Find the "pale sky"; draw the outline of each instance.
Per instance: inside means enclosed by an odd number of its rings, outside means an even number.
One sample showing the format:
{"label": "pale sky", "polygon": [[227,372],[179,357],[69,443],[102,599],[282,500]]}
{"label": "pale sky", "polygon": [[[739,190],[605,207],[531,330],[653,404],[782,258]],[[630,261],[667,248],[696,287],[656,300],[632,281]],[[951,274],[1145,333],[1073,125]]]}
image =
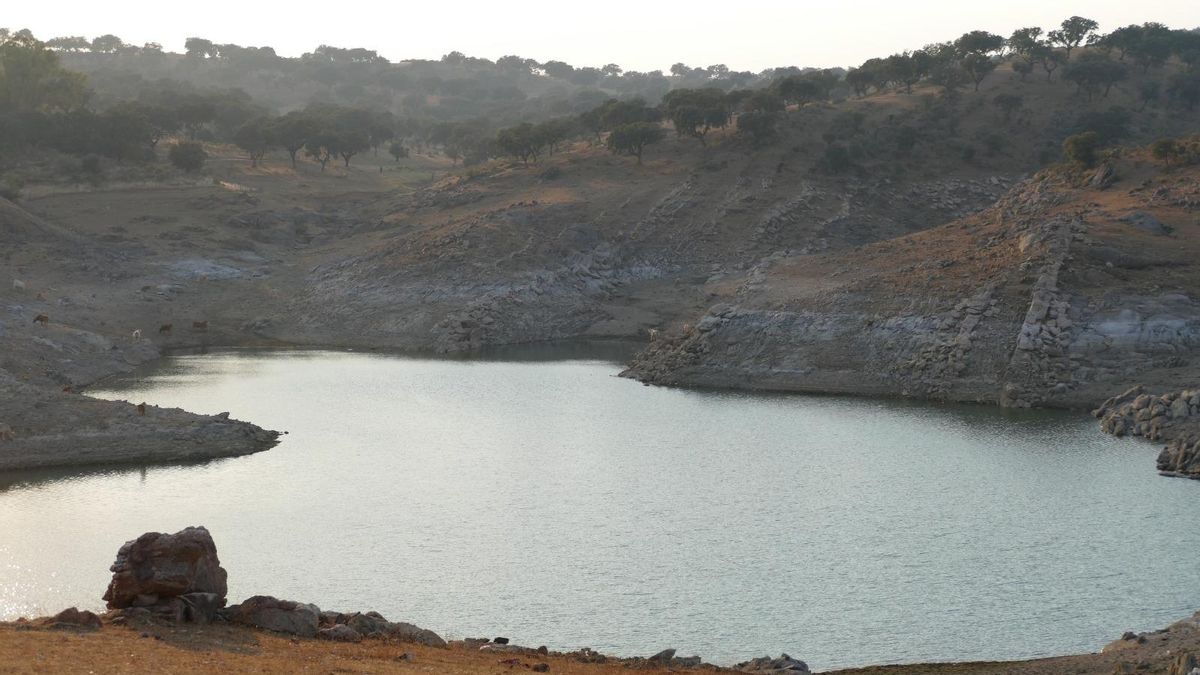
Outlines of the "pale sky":
{"label": "pale sky", "polygon": [[208,0],[184,2],[157,0],[10,0],[0,16],[0,24],[13,29],[30,28],[41,40],[63,35],[115,34],[130,43],[161,42],[168,51],[182,51],[184,39],[192,35],[245,46],[273,46],[280,55],[295,56],[322,44],[373,49],[393,61],[409,58],[435,59],[452,50],[493,59],[509,53],[541,61],[556,59],[580,66],[616,63],[629,70],[665,70],[679,60],[693,67],[724,63],[732,69],[757,71],[774,66],[849,66],[879,56],[953,38],[968,30],[982,29],[1008,36],[1014,28],[1035,24],[1049,29],[1075,13],[1100,21],[1102,31],[1131,23],[1158,21],[1179,29],[1200,27],[1200,3],[1195,0],[827,0],[705,2],[605,0],[586,2],[535,0],[314,1]]}

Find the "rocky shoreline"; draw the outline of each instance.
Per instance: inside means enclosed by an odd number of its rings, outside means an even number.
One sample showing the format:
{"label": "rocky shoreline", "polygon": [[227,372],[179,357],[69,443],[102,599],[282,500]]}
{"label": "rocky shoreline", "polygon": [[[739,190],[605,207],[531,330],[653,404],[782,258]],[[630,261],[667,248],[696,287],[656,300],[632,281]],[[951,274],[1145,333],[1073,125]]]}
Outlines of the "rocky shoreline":
{"label": "rocky shoreline", "polygon": [[[112,576],[103,598],[109,610],[101,615],[71,607],[51,617],[0,624],[0,654],[11,644],[36,642],[38,631],[64,632],[115,639],[122,629],[143,638],[187,640],[191,651],[222,651],[231,641],[242,652],[246,642],[261,642],[273,634],[290,639],[292,647],[307,643],[331,645],[320,649],[328,655],[336,654],[334,645],[373,645],[368,652],[349,655],[358,662],[383,652],[390,667],[427,664],[437,658],[436,672],[494,672],[496,665],[533,672],[623,672],[630,669],[677,672],[732,672],[782,675],[812,673],[807,663],[788,655],[757,657],[725,668],[704,662],[700,656],[681,656],[669,648],[645,657],[613,657],[585,647],[567,652],[513,644],[505,637],[446,640],[433,631],[403,622],[391,622],[376,612],[328,612],[313,604],[257,595],[227,607],[227,572],[221,565],[212,536],[205,527],[189,527],[173,534],[150,532],[122,544],[110,569]],[[902,675],[921,673],[1026,673],[1033,675],[1067,672],[1084,674],[1141,673],[1196,675],[1200,648],[1200,614],[1157,631],[1125,634],[1095,654],[1003,663],[958,663],[901,665],[842,670],[839,674],[887,672]],[[95,650],[65,647],[74,666],[90,666]],[[294,672],[299,665],[288,661],[244,668],[256,672]],[[30,665],[10,658],[6,663],[19,668]],[[39,650],[38,662],[45,664],[46,654]],[[385,665],[377,672],[391,672]]]}
{"label": "rocky shoreline", "polygon": [[1200,480],[1200,391],[1191,389],[1154,395],[1148,392],[1145,386],[1139,385],[1115,397],[1109,399],[1093,411],[1093,415],[1101,420],[1101,430],[1116,436],[1138,436],[1154,441],[1168,441],[1157,460],[1158,470],[1162,475]]}

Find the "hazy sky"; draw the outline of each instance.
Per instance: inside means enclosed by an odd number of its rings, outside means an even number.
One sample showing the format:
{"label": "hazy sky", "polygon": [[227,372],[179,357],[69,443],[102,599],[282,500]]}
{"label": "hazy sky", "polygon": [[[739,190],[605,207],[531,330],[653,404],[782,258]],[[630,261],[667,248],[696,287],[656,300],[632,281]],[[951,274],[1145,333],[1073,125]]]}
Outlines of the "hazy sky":
{"label": "hazy sky", "polygon": [[715,3],[704,2],[605,0],[584,3],[565,0],[344,1],[210,0],[183,3],[151,0],[9,0],[0,20],[11,29],[30,28],[40,38],[115,33],[129,43],[160,42],[170,51],[181,51],[185,37],[196,35],[224,43],[274,47],[280,55],[296,56],[321,44],[374,49],[393,61],[408,58],[437,58],[452,50],[493,59],[504,54],[596,66],[612,62],[633,70],[667,69],[678,60],[696,67],[723,62],[735,70],[757,70],[780,65],[819,66],[856,65],[866,59],[955,37],[970,29],[984,29],[1006,35],[1024,25],[1053,26],[1075,13],[1099,20],[1102,29],[1151,20],[1189,29],[1200,25],[1200,3],[1195,0],[909,0],[845,0],[772,2],[749,0]]}

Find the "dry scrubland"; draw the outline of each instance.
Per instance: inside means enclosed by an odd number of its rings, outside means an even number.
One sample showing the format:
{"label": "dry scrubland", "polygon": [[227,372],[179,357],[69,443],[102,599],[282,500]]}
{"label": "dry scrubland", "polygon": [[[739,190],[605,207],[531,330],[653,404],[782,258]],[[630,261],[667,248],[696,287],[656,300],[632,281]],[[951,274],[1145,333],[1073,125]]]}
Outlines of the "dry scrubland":
{"label": "dry scrubland", "polygon": [[[275,437],[251,424],[188,413],[89,400],[86,386],[177,349],[270,345],[319,345],[448,353],[499,344],[575,338],[634,338],[648,343],[627,374],[660,384],[857,393],[1090,409],[1139,382],[1156,394],[1196,386],[1200,340],[1200,168],[1165,166],[1142,149],[1154,138],[1197,131],[1195,116],[1153,106],[1132,115],[1127,145],[1086,169],[1056,163],[1059,133],[1085,112],[1137,107],[1136,78],[1091,102],[1034,74],[1023,82],[1006,65],[950,103],[931,87],[790,109],[776,137],[759,146],[729,130],[713,131],[706,141],[670,138],[647,149],[642,166],[581,139],[532,166],[499,159],[463,169],[438,156],[357,157],[352,167],[291,166],[278,154],[255,169],[231,146],[209,144],[210,162],[200,175],[159,168],[112,167],[107,181],[93,186],[56,180],[52,155],[22,159],[27,181],[18,204],[0,200],[0,426],[0,470],[57,464],[198,459],[265,450]],[[387,643],[336,645],[228,627],[106,627],[93,634],[10,625],[0,626],[0,672],[149,671],[163,672],[509,672],[497,655]],[[1122,641],[1109,653],[1021,663],[877,667],[848,673],[1168,673],[1181,651],[1198,648],[1194,618],[1163,633]],[[830,173],[819,166],[832,128],[870,150],[848,172]],[[581,664],[552,654],[549,672],[625,672],[624,665]],[[1019,93],[1025,106],[1008,122],[991,102],[997,93]],[[912,150],[900,152],[894,138],[902,126],[918,130]]]}

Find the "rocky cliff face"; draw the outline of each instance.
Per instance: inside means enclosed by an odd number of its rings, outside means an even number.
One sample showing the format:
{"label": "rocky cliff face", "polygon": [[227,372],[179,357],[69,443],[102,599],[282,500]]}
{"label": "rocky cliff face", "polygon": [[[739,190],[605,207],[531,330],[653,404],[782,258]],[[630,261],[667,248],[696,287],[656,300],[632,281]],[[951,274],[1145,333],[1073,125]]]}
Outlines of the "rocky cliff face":
{"label": "rocky cliff face", "polygon": [[1089,406],[1151,374],[1167,382],[1200,380],[1200,268],[1195,264],[1200,223],[1196,206],[1168,198],[1197,176],[1161,175],[1138,165],[1110,167],[1113,177],[1104,189],[1077,185],[1073,176],[1043,175],[1015,189],[988,211],[929,231],[862,247],[841,256],[790,256],[780,258],[752,284],[713,307],[691,325],[650,345],[632,364],[626,375],[661,384],[914,396],[1018,405]]}

